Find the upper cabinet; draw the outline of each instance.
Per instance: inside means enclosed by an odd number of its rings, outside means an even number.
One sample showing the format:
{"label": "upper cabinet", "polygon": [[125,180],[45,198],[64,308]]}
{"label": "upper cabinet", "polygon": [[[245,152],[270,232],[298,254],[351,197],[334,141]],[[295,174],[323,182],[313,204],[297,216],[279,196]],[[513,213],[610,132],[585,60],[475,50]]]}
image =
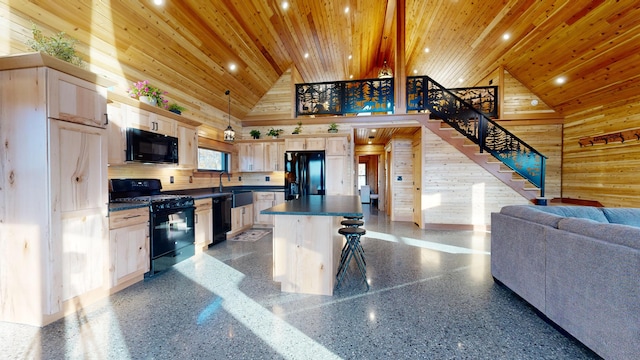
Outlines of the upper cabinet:
{"label": "upper cabinet", "polygon": [[285,141],[280,141],[278,142],[267,142],[264,144],[265,148],[264,154],[265,158],[265,164],[264,168],[268,171],[284,171],[284,165]]}
{"label": "upper cabinet", "polygon": [[238,143],[239,171],[244,172],[260,172],[265,171],[264,162],[265,155],[264,146],[264,142],[246,142],[242,143]]}
{"label": "upper cabinet", "polygon": [[345,156],[349,155],[349,143],[346,137],[327,137],[326,140],[326,146],[325,150],[327,156],[336,155],[341,155]]}
{"label": "upper cabinet", "polygon": [[89,82],[53,69],[47,69],[47,76],[48,116],[52,118],[81,124],[105,128],[107,124],[106,103],[106,89]]}
{"label": "upper cabinet", "polygon": [[197,132],[195,128],[190,126],[181,125],[177,126],[178,143],[179,167],[194,169],[197,168],[197,149],[198,147]]}
{"label": "upper cabinet", "polygon": [[137,128],[143,130],[157,133],[170,136],[176,137],[177,129],[177,122],[167,117],[142,109],[127,105],[123,105],[125,118],[127,127]]}
{"label": "upper cabinet", "polygon": [[311,138],[301,137],[296,137],[292,138],[285,138],[285,145],[286,151],[314,150],[325,150],[325,137],[315,137]]}

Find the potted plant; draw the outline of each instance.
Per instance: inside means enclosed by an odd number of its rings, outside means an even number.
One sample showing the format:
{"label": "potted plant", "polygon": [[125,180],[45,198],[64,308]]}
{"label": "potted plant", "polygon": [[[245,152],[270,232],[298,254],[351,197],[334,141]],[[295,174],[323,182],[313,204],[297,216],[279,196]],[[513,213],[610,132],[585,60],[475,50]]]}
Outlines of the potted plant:
{"label": "potted plant", "polygon": [[129,97],[136,98],[140,101],[148,104],[162,107],[165,106],[168,101],[163,98],[163,96],[167,92],[162,91],[158,88],[154,86],[150,85],[148,80],[144,80],[133,83],[132,87],[128,89]]}
{"label": "potted plant", "polygon": [[282,133],[285,130],[281,129],[277,129],[271,128],[268,132],[267,134],[268,136],[272,136],[273,138],[277,138],[281,132]]}
{"label": "potted plant", "polygon": [[330,124],[328,130],[329,133],[337,133],[338,131],[338,125],[334,122]]}
{"label": "potted plant", "polygon": [[186,110],[186,108],[182,106],[181,106],[174,102],[169,105],[168,105],[167,109],[172,112],[177,113],[175,114],[181,115],[182,111]]}
{"label": "potted plant", "polygon": [[39,29],[33,23],[32,30],[33,40],[28,40],[27,45],[35,51],[42,52],[55,57],[59,59],[80,67],[84,67],[84,63],[81,57],[78,56],[75,51],[75,45],[78,41],[75,39],[67,37],[65,33],[61,32],[51,37],[45,37]]}
{"label": "potted plant", "polygon": [[253,139],[259,139],[261,134],[260,130],[254,129],[250,131],[250,135],[251,135]]}
{"label": "potted plant", "polygon": [[297,121],[297,125],[296,127],[293,131],[292,134],[300,134],[302,131],[302,123],[300,120],[298,123]]}

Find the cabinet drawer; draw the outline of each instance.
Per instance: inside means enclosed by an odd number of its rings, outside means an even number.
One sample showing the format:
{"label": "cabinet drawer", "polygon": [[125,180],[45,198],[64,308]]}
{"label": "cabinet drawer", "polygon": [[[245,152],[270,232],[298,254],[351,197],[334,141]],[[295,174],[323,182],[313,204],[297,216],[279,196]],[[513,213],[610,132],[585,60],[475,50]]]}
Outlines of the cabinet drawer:
{"label": "cabinet drawer", "polygon": [[149,222],[149,210],[147,207],[135,209],[111,212],[109,215],[109,228],[114,229],[137,224]]}
{"label": "cabinet drawer", "polygon": [[275,196],[273,192],[254,192],[254,200],[275,200]]}
{"label": "cabinet drawer", "polygon": [[212,208],[212,200],[210,199],[198,199],[200,200],[195,200],[195,203],[196,211],[200,211],[207,210]]}

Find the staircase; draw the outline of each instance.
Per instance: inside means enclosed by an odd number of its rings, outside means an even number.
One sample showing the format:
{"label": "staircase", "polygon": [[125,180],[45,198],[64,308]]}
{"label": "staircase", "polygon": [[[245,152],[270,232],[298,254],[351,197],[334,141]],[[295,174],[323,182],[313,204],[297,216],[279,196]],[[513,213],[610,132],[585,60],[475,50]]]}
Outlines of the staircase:
{"label": "staircase", "polygon": [[424,125],[432,131],[527,199],[532,200],[544,196],[545,163],[546,157],[476,109],[470,104],[428,77],[425,77],[422,86],[423,103],[430,112],[441,120],[428,119]]}
{"label": "staircase", "polygon": [[529,200],[534,200],[540,196],[540,190],[507,166],[503,164],[500,160],[485,152],[479,152],[478,145],[474,143],[443,121],[438,119],[430,119],[422,122],[425,127],[462,153],[525,198]]}

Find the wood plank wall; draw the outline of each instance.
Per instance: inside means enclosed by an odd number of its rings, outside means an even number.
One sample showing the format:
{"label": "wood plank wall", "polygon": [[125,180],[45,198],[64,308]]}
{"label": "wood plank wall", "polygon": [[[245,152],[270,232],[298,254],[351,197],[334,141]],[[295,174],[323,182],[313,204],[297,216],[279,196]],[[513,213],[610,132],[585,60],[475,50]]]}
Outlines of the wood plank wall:
{"label": "wood plank wall", "polygon": [[562,178],[562,197],[598,201],[606,207],[640,207],[640,183],[637,178],[640,173],[640,141],[636,140],[599,145],[580,147],[578,142],[579,138],[587,136],[594,136],[640,127],[640,95],[631,99],[602,106],[598,106],[567,116],[564,127],[564,136]]}
{"label": "wood plank wall", "polygon": [[412,137],[396,137],[390,142],[392,163],[390,177],[391,188],[390,195],[392,213],[391,218],[392,221],[413,221],[413,215],[413,169],[412,142]]}

